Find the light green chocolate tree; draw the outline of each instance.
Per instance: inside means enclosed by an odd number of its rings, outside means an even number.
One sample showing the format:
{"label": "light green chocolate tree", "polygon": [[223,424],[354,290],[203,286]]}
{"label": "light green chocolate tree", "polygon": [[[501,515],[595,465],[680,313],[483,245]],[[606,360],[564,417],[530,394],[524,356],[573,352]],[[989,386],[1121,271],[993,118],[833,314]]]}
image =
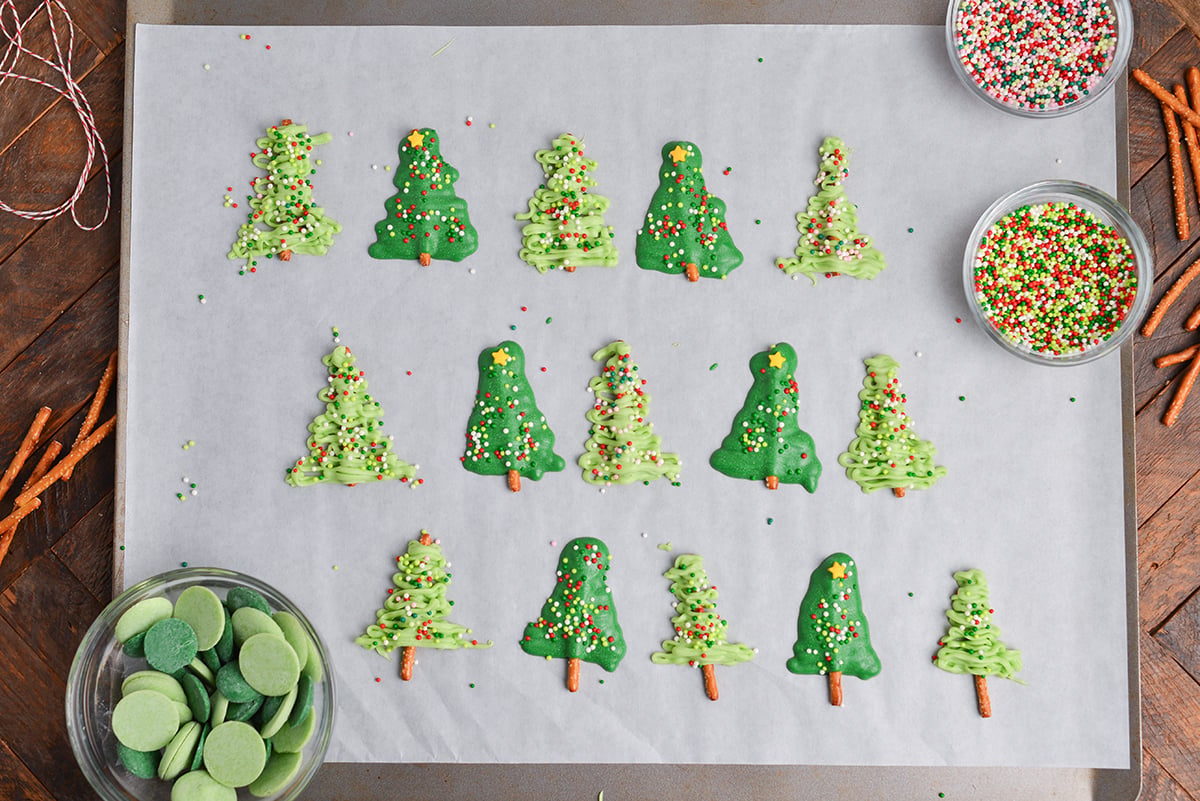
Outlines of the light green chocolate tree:
{"label": "light green chocolate tree", "polygon": [[325,216],[324,209],[313,204],[311,178],[316,172],[312,149],[332,141],[331,134],[308,135],[306,126],[285,119],[279,125],[268,128],[265,136],[257,139],[257,151],[252,156],[253,164],[267,172],[266,176],[253,179],[250,183],[253,193],[246,198],[249,209],[246,222],[241,225],[228,256],[230,260],[245,259],[246,264],[239,273],[256,272],[259,258],[290,260],[293,254],[323,255],[332,243],[334,235],[343,229],[339,223]]}
{"label": "light green chocolate tree", "polygon": [[666,477],[673,482],[677,481],[680,467],[678,454],[661,452],[661,438],[653,433],[653,424],[647,421],[650,399],[644,388],[646,381],[641,378],[638,365],[632,361],[629,347],[624,341],[616,341],[593,353],[594,361],[606,361],[601,374],[589,380],[589,388],[596,400],[586,416],[591,424],[591,435],[585,444],[585,452],[578,460],[584,481],[598,485],[627,484],[639,481],[646,483],[657,478]]}
{"label": "light green chocolate tree", "polygon": [[422,530],[419,538],[409,542],[405,553],[397,557],[393,583],[383,607],[376,612],[376,622],[355,640],[356,644],[388,657],[397,648],[401,648],[401,679],[407,681],[412,678],[416,648],[430,648],[442,650],[491,647],[492,642],[465,638],[472,630],[446,619],[454,602],[447,598],[447,590],[451,577],[440,543],[432,539],[428,531]]}
{"label": "light green chocolate tree", "polygon": [[971,569],[954,573],[957,587],[946,615],[949,624],[947,632],[938,643],[940,647],[933,659],[935,666],[952,673],[974,675],[979,713],[984,718],[991,716],[991,706],[986,677],[997,676],[1024,683],[1014,675],[1022,669],[1021,653],[1008,649],[1000,640],[1001,631],[992,622],[993,610],[990,605],[987,579],[980,569]]}
{"label": "light green chocolate tree", "polygon": [[860,400],[859,421],[854,438],[837,460],[845,468],[847,476],[859,484],[864,493],[890,487],[896,497],[903,497],[908,489],[927,489],[947,473],[946,467],[935,465],[936,449],[932,443],[917,437],[912,421],[906,410],[907,397],[902,391],[897,374],[899,365],[892,357],[882,354],[865,360],[866,372],[863,388],[858,394]]}
{"label": "light green chocolate tree", "polygon": [[529,201],[529,211],[515,215],[516,220],[529,221],[522,229],[522,246],[519,256],[542,274],[552,269],[574,272],[580,266],[615,266],[619,257],[613,241],[613,228],[605,224],[604,215],[609,206],[608,198],[588,191],[598,183],[592,176],[598,163],[583,156],[583,139],[564,132],[553,141],[551,148],[538,151],[536,157],[544,172],[545,180]]}
{"label": "light green chocolate tree", "polygon": [[820,147],[820,167],[814,183],[819,191],[810,198],[806,210],[796,215],[800,239],[793,258],[777,259],[777,267],[789,275],[804,274],[815,284],[817,274],[844,275],[868,279],[874,278],[886,266],[882,254],[872,246],[870,238],[859,232],[856,206],[846,198],[842,183],[849,174],[847,165],[849,152],[842,139],[828,136]]}
{"label": "light green chocolate tree", "polygon": [[672,639],[663,641],[662,650],[651,655],[651,660],[658,664],[684,664],[701,668],[707,696],[715,702],[719,696],[714,665],[733,665],[753,659],[755,652],[747,645],[727,642],[727,621],[716,612],[717,588],[710,584],[701,556],[694,554],[684,554],[677,557],[673,566],[663,575],[671,581],[670,590],[676,598],[676,615],[671,619],[676,633]]}
{"label": "light green chocolate tree", "polygon": [[355,358],[348,347],[339,346],[322,359],[328,370],[329,382],[317,395],[326,404],[325,411],[314,418],[309,427],[308,456],[301,458],[288,470],[286,480],[293,486],[305,486],[318,483],[338,483],[352,486],[365,481],[399,480],[406,484],[414,479],[418,467],[400,460],[392,450],[393,438],[382,433],[384,408],[368,392],[364,371],[355,368]]}

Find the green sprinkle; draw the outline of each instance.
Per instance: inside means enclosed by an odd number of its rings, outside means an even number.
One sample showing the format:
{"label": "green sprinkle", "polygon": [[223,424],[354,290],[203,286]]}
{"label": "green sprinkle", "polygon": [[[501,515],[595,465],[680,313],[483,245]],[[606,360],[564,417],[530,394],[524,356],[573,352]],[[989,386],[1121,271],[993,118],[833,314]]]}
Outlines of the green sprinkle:
{"label": "green sprinkle", "polygon": [[669,552],[673,550],[673,545],[670,541],[658,544],[658,549]]}
{"label": "green sprinkle", "polygon": [[547,317],[545,321],[546,324],[551,324],[553,319],[552,317]]}
{"label": "green sprinkle", "polygon": [[766,520],[767,525],[772,525],[774,521],[774,517],[768,517]]}
{"label": "green sprinkle", "polygon": [[469,688],[475,688],[475,683],[470,683],[469,686]]}
{"label": "green sprinkle", "polygon": [[509,326],[510,330],[515,331],[517,328],[518,327],[514,324],[513,324]]}
{"label": "green sprinkle", "polygon": [[719,364],[714,362],[714,363],[710,365],[709,370],[712,371],[716,370]]}
{"label": "green sprinkle", "polygon": [[1069,399],[1071,403],[1075,403],[1076,402],[1076,398],[1074,397],[1070,397],[1070,399]]}
{"label": "green sprinkle", "polygon": [[958,395],[958,399],[960,402],[965,401],[965,396],[960,395],[959,397]]}

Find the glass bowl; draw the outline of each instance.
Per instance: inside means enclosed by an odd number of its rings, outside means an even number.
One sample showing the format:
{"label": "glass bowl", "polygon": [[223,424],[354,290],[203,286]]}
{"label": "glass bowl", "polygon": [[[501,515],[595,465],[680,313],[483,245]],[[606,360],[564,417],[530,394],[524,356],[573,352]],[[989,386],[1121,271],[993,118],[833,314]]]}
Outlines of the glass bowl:
{"label": "glass bowl", "polygon": [[[83,637],[69,671],[66,692],[66,719],[69,741],[84,774],[103,801],[170,801],[172,781],[137,778],[118,762],[116,738],[111,729],[111,711],[121,696],[122,681],[128,674],[148,667],[144,658],[129,657],[114,636],[115,625],[123,613],[139,601],[152,597],[165,597],[174,602],[186,588],[202,584],[223,600],[233,587],[248,587],[263,595],[273,612],[289,612],[299,621],[317,656],[320,676],[314,674],[313,712],[315,723],[314,732],[301,751],[301,762],[294,776],[274,794],[266,797],[271,801],[290,801],[300,794],[322,764],[332,732],[335,703],[334,680],[326,648],[309,621],[293,603],[274,588],[251,576],[213,567],[188,567],[156,575],[126,589],[102,611]],[[239,799],[252,798],[246,787],[238,790]]]}
{"label": "glass bowl", "polygon": [[[1143,233],[1123,206],[1104,192],[1083,183],[1056,180],[1036,183],[1001,197],[988,208],[978,220],[967,242],[963,265],[964,288],[973,318],[991,338],[1005,349],[1031,362],[1061,366],[1082,364],[1104,356],[1116,349],[1137,330],[1150,307],[1154,274],[1151,249]],[[1136,282],[1133,296],[1122,316],[1119,311],[1115,316],[1120,321],[1101,338],[1072,352],[1057,352],[1037,348],[1000,325],[985,292],[976,286],[977,257],[989,232],[997,222],[1026,207],[1065,202],[1073,203],[1116,231],[1128,243],[1133,259],[1132,269]],[[1008,275],[1006,287],[1024,289],[1027,280],[1036,292],[1061,290],[1064,279],[1049,280],[1045,275],[1032,277]],[[1080,275],[1085,280],[1090,276]]]}
{"label": "glass bowl", "polygon": [[[1049,118],[1062,116],[1079,110],[1093,103],[1107,92],[1125,72],[1133,41],[1133,11],[1129,0],[1085,0],[1083,2],[1106,6],[1111,11],[1116,41],[1103,72],[1092,77],[1078,98],[1067,103],[1042,106],[1032,106],[1001,97],[988,91],[975,77],[960,52],[956,28],[965,7],[996,0],[950,0],[947,12],[945,31],[947,49],[956,74],[972,93],[994,107],[1016,115],[1035,118]],[[1022,3],[1008,2],[1003,4],[1007,9],[1021,7],[1060,7],[1067,5],[1059,0],[1026,0]],[[1019,64],[1030,64],[1037,60],[1037,52],[1045,52],[1046,48],[1040,48],[1031,52]],[[1003,36],[1006,46],[1015,45],[1016,38],[1009,33]],[[1070,26],[1062,26],[1061,30],[1076,30]]]}

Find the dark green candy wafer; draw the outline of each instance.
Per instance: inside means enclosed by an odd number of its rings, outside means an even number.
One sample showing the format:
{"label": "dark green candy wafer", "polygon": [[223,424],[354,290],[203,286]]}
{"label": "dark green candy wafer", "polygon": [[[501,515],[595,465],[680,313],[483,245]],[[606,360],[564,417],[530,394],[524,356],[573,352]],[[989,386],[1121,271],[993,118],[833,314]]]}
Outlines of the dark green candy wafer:
{"label": "dark green candy wafer", "polygon": [[199,651],[199,658],[214,674],[220,669],[222,662],[217,653],[215,648]]}
{"label": "dark green candy wafer", "polygon": [[184,690],[187,704],[192,711],[193,719],[201,724],[208,721],[211,710],[210,696],[203,681],[195,675],[189,672],[184,675],[180,682]]}
{"label": "dark green candy wafer", "polygon": [[146,661],[154,668],[163,672],[172,674],[183,669],[195,659],[198,652],[196,635],[193,629],[183,620],[171,617],[158,621],[147,631],[144,643]]}
{"label": "dark green candy wafer", "polygon": [[216,673],[216,687],[231,703],[242,703],[251,701],[257,698],[261,700],[261,694],[248,684],[243,677],[237,661],[231,661],[224,664]]}
{"label": "dark green candy wafer", "polygon": [[271,615],[271,609],[265,598],[254,589],[246,587],[234,587],[229,590],[226,597],[226,605],[231,612],[246,606],[254,608],[267,615]]}
{"label": "dark green candy wafer", "polygon": [[203,750],[205,741],[212,727],[210,723],[204,723],[196,748],[190,770],[193,771],[200,769],[202,765]]}
{"label": "dark green candy wafer", "polygon": [[232,660],[234,645],[231,615],[227,607],[225,613],[226,624],[223,630],[220,638],[214,648],[217,656],[222,664]]}
{"label": "dark green candy wafer", "polygon": [[144,643],[146,632],[143,631],[133,635],[124,642],[123,646],[123,650],[126,655],[132,658],[141,658],[145,656]]}
{"label": "dark green candy wafer", "polygon": [[308,675],[302,673],[299,679],[297,687],[297,696],[287,723],[295,726],[303,722],[312,709],[314,696],[314,683]]}
{"label": "dark green candy wafer", "polygon": [[157,774],[160,758],[160,751],[138,751],[118,742],[117,747],[118,758],[122,765],[133,775],[144,779],[154,778]]}
{"label": "dark green candy wafer", "polygon": [[226,721],[232,721],[247,722],[258,712],[262,705],[265,697],[260,695],[253,700],[246,702],[230,702],[226,715]]}

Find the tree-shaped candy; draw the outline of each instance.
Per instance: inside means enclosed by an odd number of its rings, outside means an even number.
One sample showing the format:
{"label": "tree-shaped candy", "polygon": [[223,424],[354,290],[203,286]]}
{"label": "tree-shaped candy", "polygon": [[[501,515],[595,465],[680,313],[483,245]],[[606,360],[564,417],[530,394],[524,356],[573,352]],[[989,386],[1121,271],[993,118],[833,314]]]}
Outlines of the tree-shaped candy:
{"label": "tree-shaped candy", "polygon": [[572,693],[578,689],[581,660],[595,663],[612,673],[626,653],[626,646],[606,578],[612,560],[607,547],[601,540],[590,537],[581,537],[568,542],[561,552],[556,572],[557,580],[555,587],[543,606],[540,617],[526,626],[520,645],[525,652],[539,657],[568,659],[567,687]]}
{"label": "tree-shaped candy", "polygon": [[432,258],[460,261],[475,252],[478,245],[477,234],[469,219],[466,201],[455,194],[454,185],[460,173],[441,158],[440,139],[434,128],[413,129],[399,144],[399,165],[393,182],[400,191],[385,202],[388,217],[375,225],[377,241],[368,247],[369,256],[379,259],[418,259],[422,266],[428,266]]}
{"label": "tree-shaped candy", "polygon": [[947,632],[938,643],[940,647],[933,659],[935,666],[952,673],[974,675],[979,713],[984,718],[991,717],[991,706],[986,680],[986,676],[998,676],[1020,682],[1014,675],[1023,668],[1020,652],[1009,650],[1000,640],[1000,630],[990,621],[994,610],[990,607],[987,579],[978,568],[954,573],[957,586],[946,614],[949,624]]}
{"label": "tree-shaped candy", "polygon": [[702,156],[696,144],[684,141],[671,141],[662,148],[663,162],[659,172],[659,186],[652,197],[643,226],[636,237],[636,260],[641,268],[672,274],[686,273],[689,281],[696,281],[701,277],[723,279],[742,263],[743,255],[734,244],[726,226],[724,202],[708,191],[701,168]]}
{"label": "tree-shaped candy", "polygon": [[805,273],[815,285],[817,274],[823,273],[828,276],[841,274],[868,279],[874,278],[886,266],[882,254],[871,245],[871,238],[858,232],[857,207],[846,198],[842,185],[849,172],[847,165],[849,152],[841,139],[827,136],[819,150],[821,162],[814,184],[820,189],[809,199],[807,210],[796,214],[800,239],[795,251],[796,257],[777,260],[777,267],[790,275]]}
{"label": "tree-shaped candy", "polygon": [[671,581],[670,590],[676,598],[676,614],[672,619],[676,634],[673,639],[662,641],[662,651],[653,653],[650,659],[659,664],[684,664],[701,668],[708,697],[715,702],[719,697],[714,665],[732,665],[747,661],[754,657],[754,650],[746,645],[726,642],[727,621],[716,612],[717,588],[710,584],[700,555],[685,554],[677,557],[673,566],[663,574]]}
{"label": "tree-shaped candy", "polygon": [[828,675],[831,705],[842,705],[842,673],[868,680],[880,672],[881,664],[871,644],[868,624],[863,612],[856,562],[845,553],[834,553],[825,559],[812,574],[808,590],[800,606],[797,623],[797,639],[793,647],[794,656],[787,661],[787,669],[793,673]]}
{"label": "tree-shaped candy", "polygon": [[710,458],[711,466],[730,477],[764,481],[768,489],[777,489],[779,482],[800,484],[810,493],[815,492],[822,468],[811,436],[798,425],[798,390],[794,375],[798,359],[795,350],[787,343],[781,342],[754,356],[749,363],[753,382],[740,412],[736,415],[730,432]]}
{"label": "tree-shaped candy", "polygon": [[640,377],[638,365],[631,360],[629,345],[622,341],[616,341],[595,352],[592,359],[606,362],[601,374],[589,380],[589,389],[595,396],[595,403],[586,415],[591,424],[591,435],[578,462],[583,470],[583,479],[596,485],[627,484],[639,481],[645,482],[665,476],[674,482],[678,478],[680,463],[677,453],[661,453],[661,438],[653,433],[653,424],[647,421],[650,397],[644,390],[645,380]]}
{"label": "tree-shaped candy", "polygon": [[926,489],[947,473],[946,467],[935,465],[936,449],[931,442],[918,438],[905,408],[907,401],[897,377],[898,363],[890,356],[882,354],[865,360],[866,372],[864,387],[858,394],[861,404],[856,435],[838,461],[846,470],[847,476],[858,483],[865,493],[884,488],[891,488],[896,497],[903,497],[907,489]]}
{"label": "tree-shaped candy", "polygon": [[507,475],[509,490],[516,492],[520,490],[522,476],[538,481],[546,471],[556,472],[564,469],[565,461],[553,451],[555,436],[537,406],[533,391],[525,376],[525,356],[521,347],[513,341],[505,341],[492,348],[483,349],[478,359],[479,379],[475,401],[466,432],[466,449],[461,459],[465,468],[480,475]]}
{"label": "tree-shaped candy", "polygon": [[464,637],[472,630],[446,619],[454,602],[447,599],[447,589],[452,575],[445,570],[449,567],[438,541],[431,540],[429,532],[423,529],[419,538],[409,542],[405,554],[396,557],[396,572],[383,607],[376,612],[376,622],[354,641],[359,645],[388,657],[397,648],[401,648],[401,678],[406,681],[412,678],[416,648],[431,648],[445,650],[464,648],[486,648],[492,645],[491,641],[482,642]]}
{"label": "tree-shaped candy", "polygon": [[545,180],[529,201],[529,211],[515,215],[516,219],[530,221],[523,227],[520,257],[543,274],[554,268],[572,272],[579,266],[615,266],[618,258],[611,226],[605,225],[604,215],[610,204],[606,197],[588,191],[598,183],[591,175],[597,166],[596,161],[583,157],[583,139],[565,132],[553,141],[551,148],[538,151],[536,157],[544,172]]}
{"label": "tree-shaped candy", "polygon": [[417,467],[400,460],[392,450],[393,438],[382,433],[384,408],[368,392],[364,371],[355,368],[355,358],[348,347],[339,346],[322,359],[328,370],[328,385],[319,391],[318,398],[326,404],[325,411],[315,417],[308,427],[310,434],[307,443],[310,455],[301,458],[287,471],[287,482],[295,487],[319,483],[339,483],[352,486],[371,479],[379,481],[396,479],[408,483],[415,475]]}
{"label": "tree-shaped candy", "polygon": [[229,259],[246,259],[246,265],[240,272],[256,272],[259,256],[287,261],[295,254],[323,255],[332,243],[334,235],[342,230],[342,225],[325,216],[324,209],[313,204],[310,176],[316,174],[312,149],[332,140],[331,134],[309,135],[305,126],[285,119],[279,125],[268,128],[265,136],[257,140],[257,152],[251,154],[253,164],[267,171],[266,177],[257,177],[250,182],[254,194],[246,196],[249,211],[228,254]]}

